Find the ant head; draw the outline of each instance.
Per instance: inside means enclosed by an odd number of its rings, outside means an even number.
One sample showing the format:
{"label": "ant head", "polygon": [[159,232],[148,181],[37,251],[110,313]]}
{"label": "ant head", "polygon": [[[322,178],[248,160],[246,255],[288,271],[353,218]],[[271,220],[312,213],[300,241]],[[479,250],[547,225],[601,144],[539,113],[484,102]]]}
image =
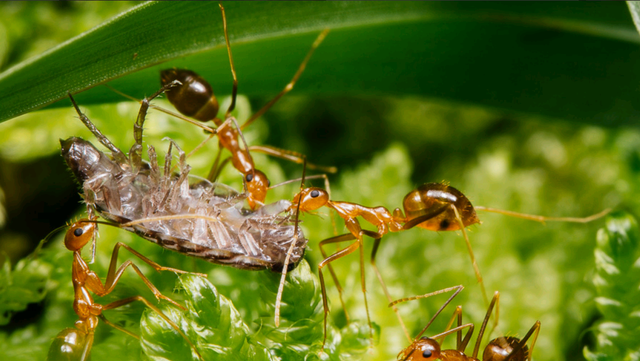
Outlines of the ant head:
{"label": "ant head", "polygon": [[254,209],[253,203],[257,202],[264,203],[268,189],[270,185],[270,182],[265,174],[261,170],[254,169],[253,171],[246,174],[245,179],[247,190],[250,195],[250,206]]}
{"label": "ant head", "polygon": [[329,197],[327,192],[323,189],[315,187],[311,187],[303,190],[298,194],[294,198],[293,204],[300,203],[300,212],[306,212],[316,210],[327,204],[329,201]]}
{"label": "ant head", "polygon": [[521,340],[515,337],[499,337],[492,340],[486,347],[483,353],[483,360],[488,361],[502,361],[506,360],[519,361],[525,361],[528,357],[529,350],[526,345],[523,347],[518,347]]}
{"label": "ant head", "polygon": [[423,361],[438,360],[441,354],[440,345],[433,339],[427,337],[423,337],[415,341],[398,355],[397,359],[403,361]]}
{"label": "ant head", "polygon": [[81,219],[81,220],[74,222],[69,228],[65,236],[65,240],[64,240],[66,248],[73,252],[78,251],[88,243],[94,235],[96,224],[86,219]]}

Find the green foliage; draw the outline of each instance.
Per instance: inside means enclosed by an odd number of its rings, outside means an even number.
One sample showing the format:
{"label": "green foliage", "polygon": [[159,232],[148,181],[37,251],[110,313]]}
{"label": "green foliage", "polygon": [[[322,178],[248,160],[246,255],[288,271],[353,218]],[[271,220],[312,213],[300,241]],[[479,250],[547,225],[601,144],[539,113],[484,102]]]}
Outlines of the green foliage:
{"label": "green foliage", "polygon": [[13,312],[24,310],[29,303],[37,303],[43,300],[46,294],[46,290],[45,286],[51,269],[51,265],[28,259],[24,259],[18,262],[13,269],[9,261],[6,257],[0,271],[0,325],[5,325],[9,322]]}
{"label": "green foliage", "polygon": [[610,360],[640,360],[640,347],[638,343],[640,336],[640,322],[638,318],[638,310],[640,303],[640,236],[636,219],[628,214],[616,214],[607,220],[606,228],[598,231],[597,246],[595,250],[596,270],[593,280],[597,290],[597,306],[603,317],[595,328],[597,343],[596,351],[592,352],[588,348],[584,349],[585,356],[589,361]]}

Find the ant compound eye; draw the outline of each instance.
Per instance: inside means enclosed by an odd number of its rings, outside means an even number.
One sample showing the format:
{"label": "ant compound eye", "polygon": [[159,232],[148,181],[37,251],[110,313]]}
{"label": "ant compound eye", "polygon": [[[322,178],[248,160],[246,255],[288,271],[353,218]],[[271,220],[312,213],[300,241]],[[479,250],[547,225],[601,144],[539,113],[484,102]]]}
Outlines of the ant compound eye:
{"label": "ant compound eye", "polygon": [[319,196],[320,194],[321,193],[317,190],[313,190],[312,192],[311,190],[310,196],[313,198],[315,198]]}
{"label": "ant compound eye", "polygon": [[432,355],[433,354],[431,349],[425,349],[423,352],[423,357],[426,358],[430,358]]}
{"label": "ant compound eye", "polygon": [[253,174],[247,174],[246,179],[247,182],[251,182],[254,178]]}
{"label": "ant compound eye", "polygon": [[270,180],[267,180],[267,184],[269,188],[271,185],[271,184]]}
{"label": "ant compound eye", "polygon": [[76,229],[75,229],[73,233],[76,237],[81,237],[84,232],[82,228],[78,228]]}

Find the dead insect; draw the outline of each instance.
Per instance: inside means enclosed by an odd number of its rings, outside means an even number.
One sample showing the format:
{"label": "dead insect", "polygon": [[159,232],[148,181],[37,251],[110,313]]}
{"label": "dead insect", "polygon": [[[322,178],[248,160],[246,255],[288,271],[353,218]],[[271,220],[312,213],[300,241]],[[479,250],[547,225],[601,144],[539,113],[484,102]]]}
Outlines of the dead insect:
{"label": "dead insect", "polygon": [[[149,163],[141,162],[142,129],[150,100],[176,84],[172,83],[164,87],[143,102],[134,127],[135,142],[127,156],[110,142],[80,110],[70,95],[79,117],[105,147],[111,151],[112,157],[107,156],[87,141],[74,137],[61,141],[63,157],[83,188],[83,196],[90,214],[95,211],[104,218],[118,224],[122,227],[166,248],[215,263],[250,270],[269,269],[277,272],[281,271],[293,238],[296,245],[291,254],[291,270],[302,259],[307,241],[301,231],[288,216],[279,214],[292,206],[290,202],[284,200],[267,205],[255,211],[242,208],[244,197],[226,186],[198,178],[189,177],[190,168],[186,163],[186,154],[171,140],[163,171],[159,167],[155,150],[151,145],[148,150]],[[180,174],[171,174],[172,146],[178,149]]]}

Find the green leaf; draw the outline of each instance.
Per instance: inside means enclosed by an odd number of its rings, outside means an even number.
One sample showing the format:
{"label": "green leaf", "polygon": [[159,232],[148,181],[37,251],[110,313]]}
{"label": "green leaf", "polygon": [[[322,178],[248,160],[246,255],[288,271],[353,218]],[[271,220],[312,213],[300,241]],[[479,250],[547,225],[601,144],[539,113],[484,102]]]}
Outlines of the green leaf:
{"label": "green leaf", "polygon": [[0,325],[6,325],[10,320],[12,313],[26,309],[27,305],[31,303],[37,303],[43,300],[46,295],[48,276],[51,271],[51,266],[36,259],[31,258],[20,260],[12,271],[8,257],[5,257],[0,274]]}
{"label": "green leaf", "polygon": [[[320,30],[330,27],[331,33],[315,54],[296,88],[297,93],[341,95],[345,94],[392,95],[411,94],[479,104],[500,109],[605,125],[632,124],[640,120],[635,103],[640,91],[635,85],[640,81],[640,55],[636,50],[640,40],[623,4],[595,3],[572,4],[568,3],[398,3],[394,2],[258,3],[231,2],[226,5],[230,37],[242,94],[275,94],[289,80]],[[153,2],[140,5],[114,19],[43,54],[22,63],[0,75],[0,120],[5,120],[65,99],[67,92],[83,92],[77,99],[83,105],[123,100],[120,96],[99,85],[108,82],[114,88],[139,98],[158,90],[158,71],[171,66],[192,68],[209,80],[217,92],[230,92],[230,76],[219,9],[214,3],[173,2]],[[64,100],[55,106],[69,107],[69,102]]]}
{"label": "green leaf", "polygon": [[583,353],[589,361],[612,360],[638,360],[640,356],[640,348],[637,343],[640,338],[640,269],[640,235],[636,219],[627,214],[615,214],[608,218],[606,228],[598,231],[597,246],[595,250],[596,272],[593,281],[598,292],[596,303],[603,317],[596,326],[597,352],[591,352],[586,346]]}

